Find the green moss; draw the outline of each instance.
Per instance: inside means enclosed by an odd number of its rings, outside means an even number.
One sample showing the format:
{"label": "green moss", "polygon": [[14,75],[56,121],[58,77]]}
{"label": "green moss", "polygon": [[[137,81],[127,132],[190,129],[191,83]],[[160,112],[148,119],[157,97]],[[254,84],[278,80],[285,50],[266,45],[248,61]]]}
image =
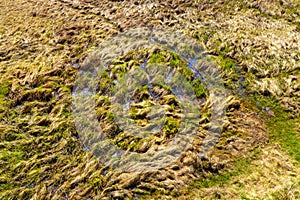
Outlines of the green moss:
{"label": "green moss", "polygon": [[0,92],[0,98],[2,98],[6,96],[8,94],[9,90],[11,84],[8,82],[3,82],[5,83],[1,83]]}
{"label": "green moss", "polygon": [[100,95],[101,94],[96,94],[94,97],[96,102],[96,106],[109,106],[110,104],[110,100],[108,96]]}
{"label": "green moss", "polygon": [[18,163],[23,160],[23,152],[19,151],[10,151],[6,149],[2,149],[0,155],[0,160],[3,162],[9,162],[10,165],[13,165]]}
{"label": "green moss", "polygon": [[112,112],[106,112],[106,120],[110,123],[114,121],[114,116]]}
{"label": "green moss", "polygon": [[217,62],[221,69],[222,69],[223,73],[222,81],[226,87],[235,91],[240,87],[239,77],[241,76],[241,72],[239,68],[235,63],[236,61],[228,57],[222,53],[218,56],[212,56],[212,59]]}
{"label": "green moss", "polygon": [[114,120],[114,116],[112,112],[110,112],[107,108],[103,107],[100,107],[96,109],[96,114],[98,118],[98,119],[103,120],[107,123],[112,123]]}
{"label": "green moss", "polygon": [[144,138],[134,137],[136,138],[134,138],[127,134],[129,133],[121,133],[121,134],[117,136],[116,141],[114,143],[118,146],[125,150],[136,151],[134,152],[139,151],[144,142],[148,142],[154,139],[153,136],[148,137]]}
{"label": "green moss", "polygon": [[74,52],[78,54],[81,53],[82,53],[83,49],[83,47],[79,45],[73,45],[72,48]]}
{"label": "green moss", "polygon": [[232,48],[227,46],[226,46],[223,51],[226,53],[230,52],[231,50],[232,52]]}
{"label": "green moss", "polygon": [[137,115],[138,111],[138,109],[134,107],[130,109],[129,115],[131,119],[138,119]]}
{"label": "green moss", "polygon": [[135,152],[139,150],[141,146],[142,142],[143,144],[143,139],[137,138],[136,138],[131,142],[130,143],[127,147],[128,150],[135,151]]}
{"label": "green moss", "polygon": [[[9,82],[3,82],[1,83],[0,84],[0,113],[5,111],[7,107],[9,107],[10,102],[6,97],[9,92],[11,85]],[[0,115],[0,120],[2,117],[2,115]]]}
{"label": "green moss", "polygon": [[118,75],[125,73],[127,70],[128,72],[128,67],[127,63],[122,63],[114,65],[114,69],[113,67],[112,72],[114,74],[120,74]]}
{"label": "green moss", "polygon": [[0,160],[1,166],[0,175],[1,173],[0,180],[0,194],[1,196],[1,191],[9,190],[13,190],[11,189],[16,188],[16,183],[12,181],[11,176],[15,176],[18,175],[16,171],[11,171],[7,169],[14,169],[17,165],[23,161],[25,157],[23,152],[18,145],[18,147],[17,147],[9,148],[9,147],[0,150]]}
{"label": "green moss", "polygon": [[44,101],[49,100],[53,97],[52,92],[53,90],[50,88],[44,88],[41,86],[42,87],[35,88],[31,90],[26,90],[23,94],[22,99],[21,97],[20,101],[28,101],[39,100]]}
{"label": "green moss", "polygon": [[70,93],[71,91],[71,89],[69,87],[65,86],[63,86],[62,89],[63,92],[67,92]]}
{"label": "green moss", "polygon": [[103,182],[102,178],[100,177],[94,177],[89,184],[93,187],[101,187],[101,186]]}
{"label": "green moss", "polygon": [[[252,102],[252,103],[256,105],[258,109],[262,110],[268,107],[275,112],[276,115],[280,115],[283,114],[283,115],[285,114],[280,112],[282,112],[282,109],[278,103],[278,101],[273,97],[266,96],[256,93],[254,93],[253,96],[250,97],[250,99]],[[267,116],[264,114],[266,113],[261,113],[265,115],[263,117]]]}
{"label": "green moss", "polygon": [[246,73],[244,79],[244,83],[243,81],[242,85],[244,88],[248,88],[251,87],[254,82],[255,78],[256,78],[254,74],[250,72],[248,73]]}
{"label": "green moss", "polygon": [[200,79],[195,79],[197,80],[193,81],[192,86],[195,92],[196,97],[201,98],[206,97],[207,95],[206,85],[205,87],[204,83],[203,85]]}
{"label": "green moss", "polygon": [[[147,114],[150,110],[150,108],[148,107],[140,108],[132,107],[131,109],[130,107],[129,115],[131,119],[137,120],[136,122],[139,124],[143,124],[143,118],[144,120]],[[139,123],[140,122],[142,123]]]}
{"label": "green moss", "polygon": [[174,108],[174,107],[179,106],[179,103],[176,97],[172,94],[168,95],[165,95],[163,98],[164,103],[169,105]]}
{"label": "green moss", "polygon": [[165,63],[166,61],[164,55],[163,55],[159,53],[155,53],[153,54],[152,54],[148,61],[148,63],[157,64],[161,63]]}
{"label": "green moss", "polygon": [[216,30],[215,30],[211,27],[208,29],[206,28],[198,30],[193,33],[193,37],[197,39],[197,40],[204,41],[202,42],[207,43],[209,39],[213,37],[213,36],[216,32]]}
{"label": "green moss", "polygon": [[229,70],[234,69],[235,66],[235,62],[231,59],[223,55],[219,55],[218,59],[220,60],[220,65],[223,69],[228,71]]}
{"label": "green moss", "polygon": [[176,60],[180,59],[180,58],[179,54],[177,54],[173,51],[169,51],[169,53],[172,57],[172,58]]}
{"label": "green moss", "polygon": [[164,134],[165,132],[166,136],[169,136],[175,134],[179,131],[180,125],[179,121],[171,117],[166,117],[165,121],[164,130]]}
{"label": "green moss", "polygon": [[101,78],[109,78],[109,76],[108,72],[101,70],[102,71],[98,71],[98,75],[99,74]]}
{"label": "green moss", "polygon": [[173,59],[171,60],[170,61],[170,66],[171,66],[175,67],[180,65],[182,63],[180,62],[182,61]]}
{"label": "green moss", "polygon": [[102,92],[102,94],[113,90],[114,86],[113,81],[112,79],[108,77],[108,73],[104,71],[102,72],[101,73],[99,83],[99,89],[101,94]]}
{"label": "green moss", "polygon": [[189,81],[191,81],[193,78],[194,74],[192,70],[187,67],[183,67],[179,69],[179,72]]}
{"label": "green moss", "polygon": [[170,62],[170,66],[175,67],[180,67],[184,66],[185,63],[184,62],[181,58],[180,60],[180,56],[172,51],[169,52],[169,53],[171,56],[172,57],[169,62]]}

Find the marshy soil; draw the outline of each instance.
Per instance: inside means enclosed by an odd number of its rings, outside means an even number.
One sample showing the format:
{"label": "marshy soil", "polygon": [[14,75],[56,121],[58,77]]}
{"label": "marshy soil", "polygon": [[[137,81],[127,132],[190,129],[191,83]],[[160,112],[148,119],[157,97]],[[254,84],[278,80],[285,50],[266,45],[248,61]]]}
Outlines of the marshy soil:
{"label": "marshy soil", "polygon": [[[300,0],[234,1],[225,0],[217,1],[191,1],[187,0],[167,1],[134,1],[58,0],[1,0],[0,8],[0,195],[1,199],[300,199],[300,89]],[[180,30],[197,41],[202,45],[221,71],[225,87],[232,92],[227,98],[226,123],[217,145],[211,150],[206,158],[200,159],[196,156],[201,144],[201,135],[193,141],[194,149],[186,152],[172,165],[156,172],[140,173],[119,173],[104,167],[81,143],[75,128],[71,107],[72,101],[72,91],[77,72],[87,55],[97,49],[97,45],[116,34],[136,27],[155,27],[170,30]],[[100,117],[107,121],[109,116],[103,113],[104,104],[100,104]],[[162,88],[155,88],[163,96],[169,93]],[[198,127],[205,133],[205,122]],[[144,151],[139,147],[130,147],[134,151]],[[204,116],[202,121],[209,123],[209,117]],[[124,142],[125,149],[130,141]],[[139,120],[143,123],[139,115],[135,115]]]}

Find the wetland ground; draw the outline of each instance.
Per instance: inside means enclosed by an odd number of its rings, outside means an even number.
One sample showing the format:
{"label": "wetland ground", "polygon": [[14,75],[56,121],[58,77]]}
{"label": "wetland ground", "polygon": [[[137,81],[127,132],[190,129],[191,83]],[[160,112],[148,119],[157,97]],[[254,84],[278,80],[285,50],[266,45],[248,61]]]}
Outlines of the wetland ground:
{"label": "wetland ground", "polygon": [[[48,0],[1,0],[0,6],[0,199],[300,199],[300,14],[300,0],[272,0],[246,1],[242,0],[198,1],[182,0],[150,1]],[[206,53],[219,69],[225,88],[231,92],[225,99],[227,105],[226,114],[227,120],[218,142],[205,158],[200,159],[196,156],[210,121],[208,92],[201,81],[192,82],[193,78],[185,62],[174,53],[156,49],[148,49],[141,52],[133,52],[120,58],[111,64],[109,74],[102,73],[96,112],[100,123],[115,144],[130,151],[143,152],[153,147],[163,145],[175,135],[179,127],[177,101],[164,84],[139,88],[133,97],[138,103],[131,105],[130,118],[145,127],[148,106],[154,104],[150,92],[160,96],[162,100],[156,104],[165,105],[169,113],[161,133],[147,141],[137,139],[120,132],[114,124],[109,102],[103,95],[113,90],[113,80],[123,76],[130,68],[140,65],[140,60],[147,58],[150,63],[176,67],[191,83],[199,99],[205,100],[199,125],[199,135],[195,138],[192,149],[183,153],[181,157],[171,165],[157,171],[144,173],[140,172],[120,173],[106,167],[82,144],[75,126],[72,111],[72,92],[78,71],[87,56],[102,43],[115,35],[136,27],[154,27],[172,31],[179,30],[202,45]]]}

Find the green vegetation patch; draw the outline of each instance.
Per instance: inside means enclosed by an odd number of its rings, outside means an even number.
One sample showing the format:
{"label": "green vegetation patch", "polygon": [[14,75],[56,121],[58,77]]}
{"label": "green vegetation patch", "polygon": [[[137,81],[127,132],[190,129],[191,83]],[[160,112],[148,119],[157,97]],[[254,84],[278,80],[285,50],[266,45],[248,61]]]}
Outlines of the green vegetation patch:
{"label": "green vegetation patch", "polygon": [[281,107],[276,99],[272,97],[268,97],[258,94],[254,94],[253,99],[252,99],[257,106],[260,110],[261,117],[267,120],[266,122],[270,139],[271,139],[271,142],[280,144],[282,148],[287,150],[290,156],[292,156],[296,161],[300,163],[300,136],[299,129],[298,125],[300,124],[300,118],[294,118]]}
{"label": "green vegetation patch", "polygon": [[148,61],[148,63],[157,64],[161,63],[165,63],[166,62],[165,57],[163,54],[159,53],[155,53],[153,54],[152,54]]}
{"label": "green vegetation patch", "polygon": [[[164,83],[163,79],[157,83],[137,86],[132,93],[131,99],[128,103],[128,120],[140,127],[152,127],[156,123],[162,123],[162,126],[158,128],[152,133],[141,133],[138,135],[134,136],[118,128],[110,129],[106,127],[116,127],[113,113],[109,98],[104,101],[102,95],[110,95],[117,83],[124,84],[126,81],[123,76],[132,68],[143,68],[147,64],[153,64],[162,67],[172,67],[187,79],[189,86],[186,87],[193,90],[198,98],[207,98],[207,91],[205,86],[200,79],[195,79],[193,71],[187,67],[187,63],[177,54],[171,51],[167,52],[155,47],[152,49],[141,50],[137,52],[132,52],[122,57],[115,61],[109,66],[109,70],[99,72],[100,78],[99,83],[99,97],[96,98],[96,112],[101,125],[105,130],[111,132],[106,134],[110,135],[113,143],[124,149],[139,152],[145,152],[153,145],[159,145],[167,143],[169,139],[175,136],[180,130],[180,120],[178,117],[181,108],[179,102],[176,97],[172,94],[170,86]],[[151,107],[156,105],[162,106],[169,115],[152,122],[151,119]],[[125,89],[116,91],[121,96],[125,93],[130,92]],[[156,78],[160,80],[161,77]],[[115,133],[110,131],[116,131]],[[141,137],[143,135],[146,137]]]}
{"label": "green vegetation patch", "polygon": [[196,97],[201,98],[206,97],[207,95],[207,91],[206,87],[202,82],[200,79],[196,79],[195,82],[194,80],[192,86],[195,92]]}
{"label": "green vegetation patch", "polygon": [[255,159],[259,159],[260,154],[259,156],[260,149],[258,148],[253,151],[252,155],[246,158],[239,158],[233,161],[232,165],[233,167],[232,168],[222,172],[216,173],[210,173],[204,177],[200,179],[195,181],[189,186],[188,185],[188,189],[201,188],[208,188],[216,186],[222,186],[228,184],[229,184],[233,177],[240,176],[238,175],[245,174],[249,174],[253,171],[252,167],[250,163]]}
{"label": "green vegetation patch", "polygon": [[176,134],[179,130],[180,126],[180,121],[175,119],[172,117],[166,117],[165,121],[164,130],[165,133],[167,137],[171,135],[172,135]]}
{"label": "green vegetation patch", "polygon": [[6,108],[7,107],[9,106],[9,102],[7,98],[5,97],[8,95],[11,85],[11,83],[9,82],[0,82],[0,113],[4,111]]}

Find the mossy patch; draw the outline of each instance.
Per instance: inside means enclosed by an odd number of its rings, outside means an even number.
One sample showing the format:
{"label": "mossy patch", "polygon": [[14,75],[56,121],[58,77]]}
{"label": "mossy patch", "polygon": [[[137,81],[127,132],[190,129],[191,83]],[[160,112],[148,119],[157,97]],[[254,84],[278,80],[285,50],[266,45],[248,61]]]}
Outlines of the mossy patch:
{"label": "mossy patch", "polygon": [[[132,136],[128,133],[118,129],[114,129],[116,133],[109,133],[113,143],[125,150],[140,152],[145,152],[154,145],[155,146],[167,143],[169,139],[175,136],[180,130],[180,119],[176,117],[180,111],[180,104],[176,97],[172,94],[171,87],[158,78],[160,80],[155,83],[137,85],[131,93],[130,101],[126,105],[131,123],[135,123],[137,126],[144,127],[151,127],[153,126],[150,115],[157,115],[151,109],[152,106],[163,106],[165,110],[164,112],[168,112],[168,116],[161,119],[157,119],[163,126],[156,130],[154,135],[149,134],[149,132],[141,133],[137,136]],[[171,51],[167,52],[157,48],[153,48],[136,52],[132,52],[127,55],[123,56],[112,63],[109,67],[109,71],[105,71],[99,72],[99,97],[96,98],[97,107],[96,112],[98,117],[101,121],[101,126],[106,127],[114,126],[115,122],[113,116],[114,112],[110,111],[111,107],[107,105],[102,97],[105,94],[110,95],[111,93],[106,90],[105,92],[105,88],[114,87],[114,84],[125,84],[126,81],[124,77],[128,70],[133,68],[139,70],[147,70],[146,64],[150,64],[149,68],[154,65],[158,65],[160,67],[171,67],[180,73],[177,74],[187,79],[189,86],[184,86],[195,91],[197,98],[206,98],[207,92],[204,84],[199,80],[194,78],[194,74],[192,70],[187,67],[187,63],[177,54]],[[116,91],[119,96],[129,92],[127,88]],[[112,83],[112,79],[118,80]],[[143,134],[145,138],[141,137]]]}
{"label": "mossy patch", "polygon": [[180,127],[180,121],[175,119],[172,117],[166,117],[165,119],[164,132],[166,135],[168,137],[175,134],[179,131]]}
{"label": "mossy patch", "polygon": [[254,94],[253,99],[254,102],[260,110],[260,114],[266,121],[268,128],[269,137],[273,143],[279,143],[283,148],[287,150],[290,155],[297,161],[300,162],[300,136],[299,131],[297,125],[300,124],[300,118],[291,118],[290,114],[285,112],[278,102],[274,97],[268,97],[258,94]]}
{"label": "mossy patch", "polygon": [[[11,84],[10,82],[0,82],[0,113],[4,111],[8,107],[9,107],[10,102],[8,98],[7,97],[8,94],[10,90]],[[0,115],[0,120],[1,118],[1,113]]]}
{"label": "mossy patch", "polygon": [[166,62],[165,57],[165,56],[160,53],[156,53],[152,54],[148,61],[148,62],[153,64],[164,63]]}
{"label": "mossy patch", "polygon": [[193,81],[192,86],[194,90],[196,97],[201,98],[206,97],[207,95],[207,91],[206,87],[202,82],[200,79],[195,79],[197,80]]}

